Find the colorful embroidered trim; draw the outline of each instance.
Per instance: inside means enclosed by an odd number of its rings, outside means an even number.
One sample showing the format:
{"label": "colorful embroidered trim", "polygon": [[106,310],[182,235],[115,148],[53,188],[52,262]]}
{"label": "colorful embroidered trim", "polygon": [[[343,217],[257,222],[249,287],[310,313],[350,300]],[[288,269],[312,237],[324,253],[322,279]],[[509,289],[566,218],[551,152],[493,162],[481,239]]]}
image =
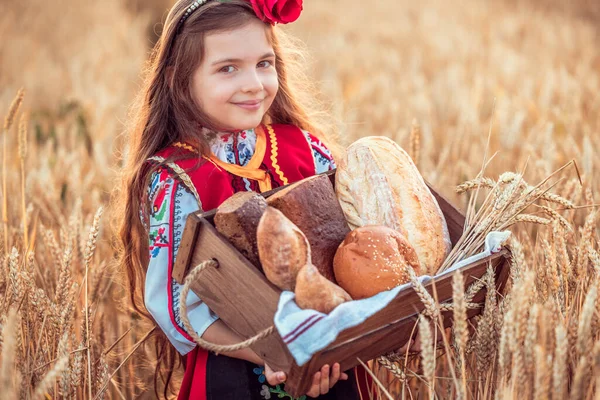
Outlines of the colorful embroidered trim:
{"label": "colorful embroidered trim", "polygon": [[277,161],[278,151],[278,146],[277,141],[274,130],[271,125],[266,125],[269,135],[271,143],[271,161],[275,171],[281,180],[283,185],[288,185],[288,179],[284,175],[280,168]]}

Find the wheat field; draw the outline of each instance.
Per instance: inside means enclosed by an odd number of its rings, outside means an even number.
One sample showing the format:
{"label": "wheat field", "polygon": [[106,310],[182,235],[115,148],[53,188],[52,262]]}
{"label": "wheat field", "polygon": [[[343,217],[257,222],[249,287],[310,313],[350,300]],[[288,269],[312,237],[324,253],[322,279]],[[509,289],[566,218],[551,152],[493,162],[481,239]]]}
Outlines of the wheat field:
{"label": "wheat field", "polygon": [[[490,211],[479,218],[491,226],[511,225],[513,258],[509,288],[504,297],[488,290],[483,314],[474,322],[463,318],[474,293],[495,283],[489,275],[474,287],[465,288],[460,276],[455,277],[453,311],[457,322],[434,347],[430,320],[435,322],[440,308],[435,304],[420,318],[423,352],[415,354],[389,354],[371,366],[392,398],[555,399],[600,399],[600,319],[599,306],[600,248],[598,222],[600,156],[600,9],[594,1],[437,0],[410,1],[306,0],[302,18],[285,29],[305,42],[310,55],[305,64],[338,122],[342,146],[366,135],[387,135],[409,150],[424,177],[464,212],[472,208],[469,194],[479,188],[490,195]],[[140,71],[170,1],[109,0],[88,3],[63,0],[52,2],[7,0],[0,19],[0,112],[3,116],[0,251],[0,383],[3,398],[152,398],[152,350],[143,342],[151,326],[129,310],[123,280],[111,263],[114,257],[109,197],[124,148],[122,132],[128,106],[140,84]],[[551,176],[551,190],[527,209],[515,210],[538,183]],[[485,154],[492,159],[478,180]],[[476,206],[486,208],[481,194]]]}

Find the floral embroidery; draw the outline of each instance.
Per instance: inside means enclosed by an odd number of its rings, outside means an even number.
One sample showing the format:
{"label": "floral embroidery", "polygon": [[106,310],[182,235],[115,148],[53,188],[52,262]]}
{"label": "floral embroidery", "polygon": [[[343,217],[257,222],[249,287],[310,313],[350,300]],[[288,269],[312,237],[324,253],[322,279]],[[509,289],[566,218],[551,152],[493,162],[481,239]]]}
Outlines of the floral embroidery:
{"label": "floral embroidery", "polygon": [[266,382],[266,377],[264,374],[264,367],[257,367],[253,369],[253,371],[258,377],[259,382],[262,383]]}
{"label": "floral embroidery", "polygon": [[247,165],[251,158],[254,153],[254,149],[249,146],[245,141],[240,141],[238,144],[238,153],[240,164],[240,165],[244,166]]}
{"label": "floral embroidery", "polygon": [[[297,400],[306,400],[306,395],[296,398],[287,393],[281,385],[276,385],[274,388],[265,384],[263,384],[262,389],[260,393],[264,399],[271,399],[271,393],[276,394],[278,398],[282,399]],[[257,367],[252,370],[258,377],[258,381],[261,383],[266,383],[266,377],[264,374],[264,367]]]}
{"label": "floral embroidery", "polygon": [[152,258],[156,258],[158,255],[161,248],[167,248],[169,245],[167,237],[165,233],[165,227],[161,227],[153,230],[149,233],[149,239],[150,245],[149,250]]}
{"label": "floral embroidery", "polygon": [[161,168],[153,173],[148,191],[148,197],[150,205],[150,215],[154,223],[150,224],[149,237],[149,250],[151,258],[156,258],[159,254],[161,249],[169,247],[169,236],[165,226],[168,222],[167,218],[169,202],[167,197],[174,183],[167,170]]}
{"label": "floral embroidery", "polygon": [[252,129],[234,133],[221,134],[211,145],[211,150],[215,156],[221,160],[230,164],[236,164],[242,166],[246,166],[254,154],[256,143],[256,135],[253,129]]}
{"label": "floral embroidery", "polygon": [[260,393],[265,399],[270,399],[271,397],[270,391],[268,386],[266,385],[262,385],[262,389]]}
{"label": "floral embroidery", "polygon": [[311,147],[315,164],[315,170],[316,174],[318,174],[332,170],[336,168],[336,165],[332,155],[329,149],[324,145],[322,141],[308,132],[304,130],[302,130],[308,142]]}
{"label": "floral embroidery", "polygon": [[152,206],[152,212],[156,219],[160,220],[163,218],[166,207],[165,196],[173,182],[168,175],[168,171],[159,168],[153,175],[149,191],[148,198],[150,199]]}

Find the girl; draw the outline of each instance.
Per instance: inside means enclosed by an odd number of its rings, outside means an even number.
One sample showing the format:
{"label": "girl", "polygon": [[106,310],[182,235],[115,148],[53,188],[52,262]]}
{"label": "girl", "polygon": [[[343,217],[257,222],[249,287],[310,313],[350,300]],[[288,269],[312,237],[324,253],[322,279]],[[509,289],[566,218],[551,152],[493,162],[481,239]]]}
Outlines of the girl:
{"label": "girl", "polygon": [[[273,371],[250,348],[217,356],[197,346],[183,326],[179,313],[180,301],[186,301],[189,317],[197,334],[207,341],[219,344],[232,344],[243,340],[232,331],[192,292],[187,299],[180,299],[181,287],[170,276],[187,216],[191,212],[215,208],[237,191],[263,192],[336,167],[330,151],[316,135],[322,132],[313,122],[288,81],[294,67],[285,56],[279,31],[273,24],[294,22],[303,8],[300,0],[181,0],[170,10],[161,37],[152,55],[144,89],[141,93],[130,133],[129,154],[123,171],[122,220],[119,231],[121,245],[120,262],[128,276],[132,303],[138,312],[154,321],[160,329],[156,340],[159,363],[155,375],[155,391],[160,376],[165,385],[163,395],[167,397],[169,385],[177,357],[175,351],[181,355],[185,370],[179,399],[248,399],[291,398],[284,390],[285,373]],[[357,382],[355,375],[341,372],[339,363],[325,366],[315,374],[308,396],[326,399],[358,399]]]}

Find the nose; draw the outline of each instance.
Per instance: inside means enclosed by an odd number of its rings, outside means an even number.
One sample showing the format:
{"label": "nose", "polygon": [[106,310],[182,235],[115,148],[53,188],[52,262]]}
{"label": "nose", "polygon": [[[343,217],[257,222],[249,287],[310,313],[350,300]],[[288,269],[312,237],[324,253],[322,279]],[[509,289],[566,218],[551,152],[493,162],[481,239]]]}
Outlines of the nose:
{"label": "nose", "polygon": [[261,78],[259,74],[256,70],[252,70],[245,74],[242,91],[247,92],[255,92],[262,91],[264,87]]}

